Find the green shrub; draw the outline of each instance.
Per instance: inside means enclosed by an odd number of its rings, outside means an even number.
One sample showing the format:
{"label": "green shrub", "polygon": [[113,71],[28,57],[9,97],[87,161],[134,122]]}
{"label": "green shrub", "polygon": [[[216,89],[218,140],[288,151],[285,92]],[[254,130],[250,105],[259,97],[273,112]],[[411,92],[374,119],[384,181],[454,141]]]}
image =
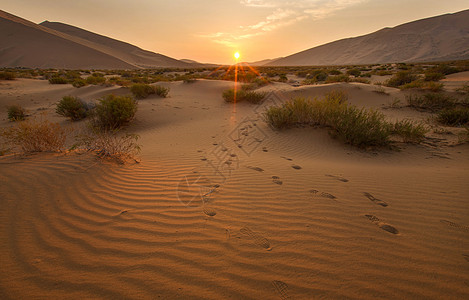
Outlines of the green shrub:
{"label": "green shrub", "polygon": [[406,95],[406,99],[410,107],[422,109],[427,109],[432,111],[436,111],[438,110],[455,106],[457,104],[457,100],[454,98],[441,93],[427,93],[423,95]]}
{"label": "green shrub", "polygon": [[425,76],[424,80],[427,81],[438,81],[445,78],[445,75],[443,73],[429,72],[424,74],[426,75]]}
{"label": "green shrub", "polygon": [[241,102],[246,101],[255,104],[261,103],[264,99],[266,95],[266,93],[257,92],[255,91],[242,89],[236,90],[236,94],[234,89],[228,89],[230,90],[225,90],[222,95],[225,101],[230,103],[237,102]]}
{"label": "green shrub", "polygon": [[49,79],[49,83],[52,84],[66,84],[68,83],[66,79],[62,77],[58,76],[54,76],[50,78]]}
{"label": "green shrub", "polygon": [[81,78],[76,78],[72,83],[73,87],[79,88],[85,86],[87,84],[85,80]]}
{"label": "green shrub", "polygon": [[328,74],[331,75],[340,75],[342,74],[340,70],[334,69],[330,69],[332,70],[329,70]]}
{"label": "green shrub", "polygon": [[56,109],[56,113],[62,116],[70,118],[73,121],[81,120],[87,116],[87,112],[88,110],[85,104],[76,97],[68,96],[64,96],[59,102]]}
{"label": "green shrub", "polygon": [[425,135],[429,130],[421,123],[415,123],[410,120],[406,119],[404,120],[398,121],[393,124],[392,133],[401,136],[405,142],[420,142],[424,139]]}
{"label": "green shrub", "polygon": [[13,147],[19,147],[24,153],[50,151],[61,151],[64,147],[67,135],[67,130],[63,129],[58,123],[52,123],[46,120],[41,121],[35,120],[25,120],[27,121],[19,122],[17,126],[4,129],[2,129],[0,134],[7,144],[11,145]]}
{"label": "green shrub", "polygon": [[11,121],[21,121],[25,119],[25,109],[18,105],[10,105],[12,106],[8,106],[7,109],[8,119]]}
{"label": "green shrub", "polygon": [[137,102],[129,96],[122,96],[108,95],[101,98],[95,108],[92,117],[92,124],[101,129],[110,130],[118,128],[125,124],[129,123],[134,117],[137,110]]}
{"label": "green shrub", "polygon": [[279,77],[278,81],[281,82],[287,82],[288,80],[287,76],[285,75],[287,74],[280,74]]}
{"label": "green shrub", "polygon": [[271,107],[265,112],[264,117],[265,121],[275,128],[285,128],[297,125],[320,125],[332,127],[331,134],[336,137],[343,140],[347,143],[357,146],[377,146],[387,144],[390,133],[390,125],[384,119],[384,115],[377,111],[361,109],[351,105],[344,101],[344,96],[337,93],[336,95],[328,96],[321,100],[316,99],[312,100],[302,98],[298,98],[288,101],[280,107]]}
{"label": "green shrub", "polygon": [[14,80],[16,78],[16,74],[13,72],[6,71],[2,71],[1,73],[0,71],[0,80]]}
{"label": "green shrub", "polygon": [[154,87],[147,84],[137,83],[138,84],[133,84],[130,89],[131,93],[138,99],[142,99],[146,98],[150,95],[155,93],[155,91]]}
{"label": "green shrub", "polygon": [[97,76],[93,75],[86,78],[86,84],[95,85],[97,85],[102,84],[106,82],[106,78],[102,76]]}
{"label": "green shrub", "polygon": [[417,79],[417,76],[410,71],[400,71],[391,77],[386,83],[387,86],[394,87],[398,87],[411,82]]}
{"label": "green shrub", "polygon": [[351,75],[357,77],[361,75],[361,71],[357,69],[351,69],[346,72],[347,75]]}
{"label": "green shrub", "polygon": [[438,113],[437,119],[440,123],[451,126],[460,126],[469,124],[469,108],[467,107],[452,107],[454,108],[449,108],[442,110]]}
{"label": "green shrub", "polygon": [[170,90],[169,88],[166,88],[162,86],[157,85],[153,87],[155,88],[154,89],[156,94],[157,95],[161,97],[165,98],[167,97]]}
{"label": "green shrub", "polygon": [[324,81],[327,83],[344,82],[349,82],[350,80],[349,76],[344,74],[340,74],[342,75],[332,76],[328,76],[326,80]]}

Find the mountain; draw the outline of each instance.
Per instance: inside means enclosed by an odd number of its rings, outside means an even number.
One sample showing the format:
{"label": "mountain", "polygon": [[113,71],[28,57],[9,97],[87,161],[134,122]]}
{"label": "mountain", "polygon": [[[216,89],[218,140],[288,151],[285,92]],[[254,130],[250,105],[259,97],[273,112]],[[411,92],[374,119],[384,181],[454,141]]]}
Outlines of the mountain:
{"label": "mountain", "polygon": [[357,37],[339,40],[303,51],[266,64],[268,66],[294,66],[317,65],[343,65],[400,62],[414,62],[437,61],[469,59],[469,9],[460,12],[423,19],[400,25],[393,28],[385,28],[373,33]]}
{"label": "mountain", "polygon": [[62,23],[48,22],[37,24],[0,10],[0,67],[62,68],[67,69],[130,69],[164,67],[189,67],[190,64],[159,54],[143,50],[135,46]]}

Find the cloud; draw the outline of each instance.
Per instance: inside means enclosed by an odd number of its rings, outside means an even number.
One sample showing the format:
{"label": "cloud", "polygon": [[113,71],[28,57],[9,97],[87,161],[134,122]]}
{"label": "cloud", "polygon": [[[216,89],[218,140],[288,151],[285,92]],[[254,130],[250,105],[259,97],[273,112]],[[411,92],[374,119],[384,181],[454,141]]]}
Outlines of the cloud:
{"label": "cloud", "polygon": [[298,0],[294,1],[282,0],[240,0],[241,4],[252,9],[259,8],[271,9],[271,13],[267,15],[264,19],[254,24],[248,25],[240,25],[237,29],[230,32],[220,32],[198,35],[200,37],[208,38],[215,42],[228,46],[233,47],[241,40],[249,39],[278,29],[284,27],[289,26],[307,19],[311,19],[315,20],[327,17],[337,11],[361,3],[369,1],[370,0]]}

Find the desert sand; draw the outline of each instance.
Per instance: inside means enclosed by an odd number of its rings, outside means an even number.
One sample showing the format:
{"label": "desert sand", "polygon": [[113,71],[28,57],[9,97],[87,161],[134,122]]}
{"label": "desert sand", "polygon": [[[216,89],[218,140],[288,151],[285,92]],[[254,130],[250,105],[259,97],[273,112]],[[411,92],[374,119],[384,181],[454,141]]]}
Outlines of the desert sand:
{"label": "desert sand", "polygon": [[[142,150],[139,161],[122,165],[100,160],[91,154],[46,153],[24,156],[8,155],[0,158],[0,258],[0,299],[35,299],[332,299],[469,299],[469,168],[469,144],[455,146],[456,135],[433,133],[434,139],[420,145],[399,145],[400,151],[391,149],[363,150],[346,145],[330,137],[326,129],[302,128],[274,131],[260,118],[264,107],[247,103],[227,104],[222,99],[222,91],[233,86],[233,82],[198,80],[194,83],[161,83],[171,88],[169,98],[150,97],[140,101],[136,120],[126,130],[140,135]],[[77,89],[69,85],[51,85],[45,80],[19,79],[0,83],[0,127],[12,126],[7,120],[5,106],[15,103],[22,105],[33,115],[48,118],[65,126],[80,127],[84,122],[73,123],[55,114],[55,104],[65,95],[79,96],[88,102],[108,93],[129,94],[128,88],[89,86]],[[262,88],[271,92],[265,106],[296,96],[318,97],[331,90],[345,90],[352,104],[380,109],[392,119],[410,118],[424,121],[430,114],[406,108],[388,108],[394,97],[404,100],[404,92],[393,88],[385,88],[389,95],[374,93],[375,86],[357,83],[294,87],[279,82]]]}

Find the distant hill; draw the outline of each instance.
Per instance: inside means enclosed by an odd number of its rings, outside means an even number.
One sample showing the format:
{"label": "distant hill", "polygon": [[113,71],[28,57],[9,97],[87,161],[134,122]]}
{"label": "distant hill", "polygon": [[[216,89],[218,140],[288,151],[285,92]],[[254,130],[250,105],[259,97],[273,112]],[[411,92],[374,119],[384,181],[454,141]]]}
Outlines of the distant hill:
{"label": "distant hill", "polygon": [[249,65],[254,66],[264,66],[274,62],[282,58],[277,58],[275,59],[266,59],[259,61],[249,63]]}
{"label": "distant hill", "polygon": [[130,44],[100,35],[72,26],[60,23],[46,21],[40,24],[36,24],[0,10],[0,67],[62,68],[69,69],[128,69],[170,67],[190,67],[191,64],[184,62],[159,54],[144,50]]}
{"label": "distant hill", "polygon": [[444,15],[418,20],[391,28],[385,28],[373,33],[358,37],[343,39],[306,50],[274,61],[266,64],[268,66],[294,66],[317,65],[342,65],[399,62],[414,62],[437,61],[469,59],[469,9],[457,13]]}

